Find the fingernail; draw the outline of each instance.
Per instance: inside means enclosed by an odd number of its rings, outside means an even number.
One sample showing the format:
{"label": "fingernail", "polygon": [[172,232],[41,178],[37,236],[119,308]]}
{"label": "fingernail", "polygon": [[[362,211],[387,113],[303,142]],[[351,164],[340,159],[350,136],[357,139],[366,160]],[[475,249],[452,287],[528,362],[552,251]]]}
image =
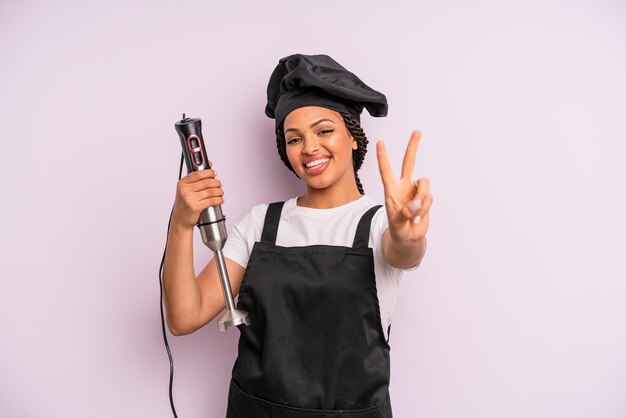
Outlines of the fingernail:
{"label": "fingernail", "polygon": [[421,221],[421,217],[420,216],[416,216],[418,217],[415,217],[414,221],[416,224],[420,222]]}
{"label": "fingernail", "polygon": [[414,212],[418,210],[421,206],[421,200],[417,199],[419,200],[411,201],[409,204],[409,208]]}

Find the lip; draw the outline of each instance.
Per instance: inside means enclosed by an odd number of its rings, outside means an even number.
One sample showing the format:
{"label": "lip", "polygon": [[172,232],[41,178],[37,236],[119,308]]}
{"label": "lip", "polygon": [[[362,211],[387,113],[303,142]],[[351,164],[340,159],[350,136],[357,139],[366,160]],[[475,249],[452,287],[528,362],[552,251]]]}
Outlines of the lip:
{"label": "lip", "polygon": [[[331,156],[317,156],[313,158],[308,158],[306,159],[304,164],[303,165],[304,169],[308,176],[309,175],[317,175],[324,171],[326,167],[327,167],[331,160]],[[325,158],[328,159],[326,162],[320,165],[310,168],[306,167],[306,164],[313,161],[317,160]]]}
{"label": "lip", "polygon": [[329,155],[316,155],[308,157],[307,157],[303,159],[303,163],[305,166],[311,162],[313,162],[313,161],[325,158],[331,158],[331,156]]}

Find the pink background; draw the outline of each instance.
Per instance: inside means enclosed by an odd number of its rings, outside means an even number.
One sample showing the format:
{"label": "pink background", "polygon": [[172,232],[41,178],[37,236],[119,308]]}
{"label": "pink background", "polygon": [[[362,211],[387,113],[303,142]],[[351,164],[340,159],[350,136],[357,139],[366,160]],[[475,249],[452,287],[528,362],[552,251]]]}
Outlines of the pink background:
{"label": "pink background", "polygon": [[[423,1],[399,2],[331,1],[300,2],[122,1],[101,2],[57,1],[0,2],[0,175],[1,189],[0,408],[4,417],[169,417],[168,362],[161,335],[157,273],[176,184],[180,147],[173,125],[183,112],[202,119],[208,150],[226,190],[225,211],[230,227],[256,203],[289,198],[303,189],[276,156],[271,120],[264,116],[266,82],[278,58],[297,52],[329,54],[388,96],[391,111],[387,119],[362,118],[372,146],[360,175],[369,195],[383,199],[373,143],[385,139],[397,174],[411,129],[423,130],[414,176],[430,178],[434,198],[428,252],[420,268],[403,279],[392,335],[392,398],[396,417],[445,418],[616,418],[626,416],[626,263],[623,255],[626,205],[622,184],[626,178],[626,7],[624,1]],[[169,338],[175,362],[175,402],[180,417],[224,417],[228,379],[236,351],[237,332],[221,334],[214,322],[190,336]],[[211,257],[197,237],[195,258],[198,269]]]}

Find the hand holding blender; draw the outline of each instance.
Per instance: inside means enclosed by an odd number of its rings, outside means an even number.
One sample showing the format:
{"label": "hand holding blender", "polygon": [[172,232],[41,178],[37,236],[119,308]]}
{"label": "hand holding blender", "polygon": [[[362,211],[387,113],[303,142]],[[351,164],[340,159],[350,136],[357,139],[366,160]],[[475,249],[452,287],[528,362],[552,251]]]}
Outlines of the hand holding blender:
{"label": "hand holding blender", "polygon": [[[216,262],[227,310],[218,320],[219,331],[226,331],[228,327],[242,325],[240,324],[250,325],[251,321],[248,313],[235,308],[230,282],[222,250],[227,238],[227,233],[224,218],[220,204],[206,209],[201,212],[197,225],[200,230],[204,244],[213,251]],[[201,130],[201,120],[197,118],[186,118],[184,114],[182,119],[174,124],[180,139],[188,172],[210,169]]]}

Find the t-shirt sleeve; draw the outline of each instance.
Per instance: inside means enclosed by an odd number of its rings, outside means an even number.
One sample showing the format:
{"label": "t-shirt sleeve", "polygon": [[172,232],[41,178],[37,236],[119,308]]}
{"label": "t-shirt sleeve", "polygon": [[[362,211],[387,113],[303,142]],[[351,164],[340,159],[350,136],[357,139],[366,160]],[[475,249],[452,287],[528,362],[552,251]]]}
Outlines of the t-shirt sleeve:
{"label": "t-shirt sleeve", "polygon": [[376,258],[380,260],[385,260],[385,267],[391,276],[399,279],[402,275],[402,272],[414,271],[419,267],[420,263],[408,268],[402,269],[394,267],[387,263],[384,257],[382,247],[382,237],[388,226],[388,218],[384,206],[375,213],[375,214],[372,220],[371,240],[373,245],[372,247],[375,253]]}
{"label": "t-shirt sleeve", "polygon": [[255,242],[260,240],[264,221],[268,205],[262,204],[256,206],[238,222],[234,226],[229,234],[223,249],[224,256],[235,262],[246,269],[253,246]]}

